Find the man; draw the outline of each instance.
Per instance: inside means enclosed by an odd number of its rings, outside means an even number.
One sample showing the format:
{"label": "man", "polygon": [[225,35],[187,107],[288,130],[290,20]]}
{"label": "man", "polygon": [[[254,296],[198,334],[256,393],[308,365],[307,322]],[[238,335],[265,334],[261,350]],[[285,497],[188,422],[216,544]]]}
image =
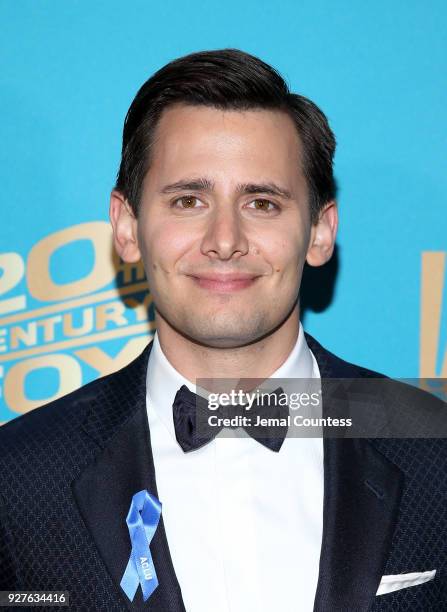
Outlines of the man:
{"label": "man", "polygon": [[[122,157],[116,187],[111,194],[110,213],[117,252],[126,263],[142,258],[156,310],[156,336],[143,354],[127,367],[6,425],[1,431],[1,590],[68,590],[72,609],[149,610],[160,612],[341,611],[446,610],[446,445],[443,440],[286,437],[276,444],[252,435],[238,437],[213,436],[199,445],[188,415],[198,379],[322,379],[324,407],[331,404],[324,379],[369,379],[381,376],[340,360],[304,332],[300,324],[299,295],[303,265],[322,266],[332,256],[338,221],[332,165],[335,141],[324,114],[310,101],[289,91],[279,74],[260,60],[235,49],[190,54],[163,67],[142,86],[128,112],[124,128]],[[410,405],[421,398],[420,391],[409,391]]]}

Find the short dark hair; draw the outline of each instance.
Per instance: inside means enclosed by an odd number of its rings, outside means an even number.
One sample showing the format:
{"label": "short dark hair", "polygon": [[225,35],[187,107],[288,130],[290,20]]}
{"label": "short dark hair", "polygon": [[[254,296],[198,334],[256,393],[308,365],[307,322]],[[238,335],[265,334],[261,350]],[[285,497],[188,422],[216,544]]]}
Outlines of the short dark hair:
{"label": "short dark hair", "polygon": [[123,132],[122,155],[115,188],[126,197],[135,215],[138,216],[143,180],[150,166],[150,155],[155,129],[163,111],[173,104],[201,105],[226,110],[244,110],[257,109],[280,110],[286,112],[294,122],[302,144],[303,152],[303,171],[307,181],[311,219],[314,224],[323,206],[335,197],[335,182],[333,174],[333,158],[336,144],[334,135],[323,112],[309,99],[290,92],[287,83],[275,69],[258,58],[238,49],[228,48],[193,53],[179,58],[162,67],[141,86],[126,115]]}

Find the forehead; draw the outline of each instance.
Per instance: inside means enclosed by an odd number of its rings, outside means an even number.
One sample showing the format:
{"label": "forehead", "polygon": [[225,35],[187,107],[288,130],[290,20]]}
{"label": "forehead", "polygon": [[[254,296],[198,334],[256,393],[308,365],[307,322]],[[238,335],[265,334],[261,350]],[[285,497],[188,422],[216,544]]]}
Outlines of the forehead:
{"label": "forehead", "polygon": [[171,106],[164,111],[155,129],[152,147],[149,173],[156,182],[171,178],[173,174],[193,172],[214,172],[217,179],[219,174],[228,178],[229,173],[236,179],[256,179],[263,173],[265,179],[274,179],[291,182],[298,179],[301,172],[301,143],[295,126],[290,116],[283,111],[259,109],[243,111],[217,109],[213,107],[182,105]]}

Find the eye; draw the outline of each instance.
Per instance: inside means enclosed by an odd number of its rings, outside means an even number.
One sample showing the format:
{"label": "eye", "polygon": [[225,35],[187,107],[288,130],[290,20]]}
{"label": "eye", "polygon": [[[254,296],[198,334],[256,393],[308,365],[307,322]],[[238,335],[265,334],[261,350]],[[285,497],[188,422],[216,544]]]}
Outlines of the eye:
{"label": "eye", "polygon": [[[196,202],[200,202],[200,201],[197,197],[190,195],[186,195],[188,196],[183,196],[173,201],[173,206],[179,208],[185,209],[198,208],[195,204]],[[178,207],[177,205],[180,201],[180,205]]]}
{"label": "eye", "polygon": [[[255,210],[263,211],[265,212],[269,212],[279,208],[277,205],[270,201],[266,199],[259,198],[254,200],[249,204],[255,203]],[[270,204],[271,208],[268,208]]]}

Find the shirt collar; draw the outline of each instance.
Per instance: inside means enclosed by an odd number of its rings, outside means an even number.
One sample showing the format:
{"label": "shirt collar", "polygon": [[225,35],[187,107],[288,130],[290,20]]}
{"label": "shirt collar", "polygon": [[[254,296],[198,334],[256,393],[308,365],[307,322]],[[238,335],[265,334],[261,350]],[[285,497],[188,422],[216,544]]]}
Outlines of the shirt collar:
{"label": "shirt collar", "polygon": [[[148,409],[152,408],[175,440],[175,433],[172,414],[172,405],[176,394],[182,385],[186,385],[191,391],[196,392],[196,385],[179,373],[168,360],[161,347],[157,332],[154,333],[153,345],[149,356],[146,383]],[[295,345],[286,360],[269,378],[314,378],[319,376],[318,367],[306,341],[301,323],[300,322],[298,335]]]}

